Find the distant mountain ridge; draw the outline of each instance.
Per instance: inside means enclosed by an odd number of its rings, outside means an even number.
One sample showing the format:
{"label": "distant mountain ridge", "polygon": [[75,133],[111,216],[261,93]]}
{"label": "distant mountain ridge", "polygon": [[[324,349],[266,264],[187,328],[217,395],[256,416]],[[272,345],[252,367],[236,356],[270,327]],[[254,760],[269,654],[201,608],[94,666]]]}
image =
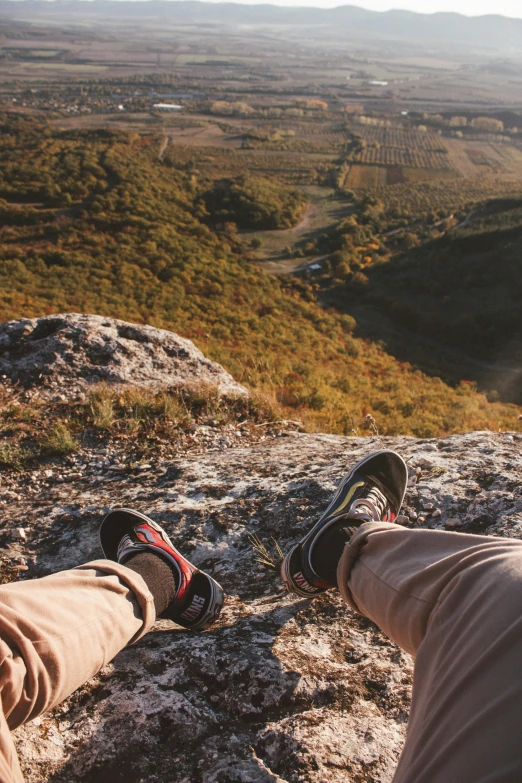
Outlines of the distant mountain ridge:
{"label": "distant mountain ridge", "polygon": [[504,55],[522,51],[522,20],[495,15],[468,17],[455,13],[423,14],[405,11],[374,12],[351,5],[341,6],[333,9],[280,7],[266,4],[254,5],[243,5],[235,3],[209,3],[192,0],[137,0],[133,3],[122,0],[17,0],[0,0],[0,17],[22,19],[36,16],[68,19],[81,17],[114,18],[158,18],[180,23],[220,24],[231,25],[255,24],[308,26],[332,28],[349,40],[364,37],[382,40],[401,40],[430,41],[434,43],[458,44],[486,49],[501,49]]}

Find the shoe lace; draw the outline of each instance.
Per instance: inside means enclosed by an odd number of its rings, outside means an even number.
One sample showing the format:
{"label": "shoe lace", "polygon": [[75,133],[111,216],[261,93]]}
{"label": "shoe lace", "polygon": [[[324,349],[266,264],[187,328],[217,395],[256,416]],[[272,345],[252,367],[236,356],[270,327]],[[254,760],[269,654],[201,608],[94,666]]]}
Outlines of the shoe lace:
{"label": "shoe lace", "polygon": [[365,497],[355,500],[351,505],[347,514],[347,518],[361,520],[378,522],[382,520],[384,512],[388,505],[388,501],[385,495],[380,491],[378,487],[374,486],[367,493]]}

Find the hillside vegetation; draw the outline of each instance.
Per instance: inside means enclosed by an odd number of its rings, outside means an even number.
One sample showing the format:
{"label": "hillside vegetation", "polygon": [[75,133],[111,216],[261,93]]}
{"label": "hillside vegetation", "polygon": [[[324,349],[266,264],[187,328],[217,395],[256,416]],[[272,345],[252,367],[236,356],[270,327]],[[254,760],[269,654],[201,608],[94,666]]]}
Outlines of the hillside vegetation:
{"label": "hillside vegetation", "polygon": [[[386,264],[375,264],[365,270],[365,285],[355,286],[353,276],[344,283],[343,302],[349,312],[353,307],[366,308],[367,314],[373,311],[388,317],[396,327],[403,327],[401,341],[413,343],[420,338],[428,338],[441,347],[453,350],[456,356],[463,355],[475,362],[478,372],[483,365],[506,371],[513,370],[512,380],[496,378],[490,371],[489,388],[502,394],[504,399],[522,403],[522,391],[516,369],[520,367],[522,359],[522,321],[520,317],[520,303],[522,299],[522,200],[495,200],[478,211],[467,225],[449,230],[442,236],[396,255]],[[461,366],[455,369],[455,375],[462,372]]]}
{"label": "hillside vegetation", "polygon": [[211,220],[214,224],[232,222],[241,228],[271,230],[288,228],[296,224],[303,213],[307,202],[300,191],[290,189],[278,183],[265,178],[244,175],[235,180],[227,179],[217,181],[212,188],[205,192],[202,198]]}
{"label": "hillside vegetation", "polygon": [[381,433],[408,433],[423,436],[474,429],[517,428],[519,411],[515,406],[492,404],[466,384],[454,389],[389,356],[376,344],[353,338],[354,319],[321,309],[307,284],[285,283],[260,271],[231,228],[218,232],[208,226],[197,172],[171,155],[165,164],[158,160],[159,140],[153,136],[103,131],[61,132],[9,115],[0,121],[0,320],[67,311],[100,313],[171,329],[194,340],[208,356],[222,363],[238,380],[269,395],[288,410],[289,418],[301,418],[309,428],[343,433],[364,432],[374,417]]}

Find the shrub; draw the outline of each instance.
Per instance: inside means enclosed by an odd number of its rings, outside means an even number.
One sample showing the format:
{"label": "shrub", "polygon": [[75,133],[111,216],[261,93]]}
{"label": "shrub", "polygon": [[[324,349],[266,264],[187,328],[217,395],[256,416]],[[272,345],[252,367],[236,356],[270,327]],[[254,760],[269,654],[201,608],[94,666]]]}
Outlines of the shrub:
{"label": "shrub", "polygon": [[2,443],[0,446],[0,465],[4,468],[17,470],[18,471],[23,469],[26,459],[26,455],[23,450],[19,447],[9,443]]}
{"label": "shrub", "polygon": [[79,449],[79,443],[71,433],[68,422],[59,419],[44,436],[41,440],[41,446],[44,452],[53,455],[64,455],[72,453]]}

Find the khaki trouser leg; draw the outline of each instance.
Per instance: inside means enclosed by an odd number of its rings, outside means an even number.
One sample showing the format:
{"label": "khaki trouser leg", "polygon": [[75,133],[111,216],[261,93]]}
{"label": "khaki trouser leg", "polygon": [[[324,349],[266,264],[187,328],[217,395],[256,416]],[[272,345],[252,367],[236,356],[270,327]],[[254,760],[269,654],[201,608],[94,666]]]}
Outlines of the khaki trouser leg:
{"label": "khaki trouser leg", "polygon": [[107,560],[99,560],[77,568],[40,579],[0,586],[0,697],[2,709],[0,713],[0,783],[21,783],[23,779],[9,731],[55,706],[95,674],[129,643],[136,641],[148,631],[155,620],[153,597],[140,575],[125,567]]}
{"label": "khaki trouser leg", "polygon": [[338,577],[341,593],[350,606],[372,620],[395,642],[415,657],[412,705],[406,742],[393,783],[520,783],[522,779],[522,541],[429,530],[410,530],[384,523],[367,523],[360,528],[346,547],[339,566]]}

